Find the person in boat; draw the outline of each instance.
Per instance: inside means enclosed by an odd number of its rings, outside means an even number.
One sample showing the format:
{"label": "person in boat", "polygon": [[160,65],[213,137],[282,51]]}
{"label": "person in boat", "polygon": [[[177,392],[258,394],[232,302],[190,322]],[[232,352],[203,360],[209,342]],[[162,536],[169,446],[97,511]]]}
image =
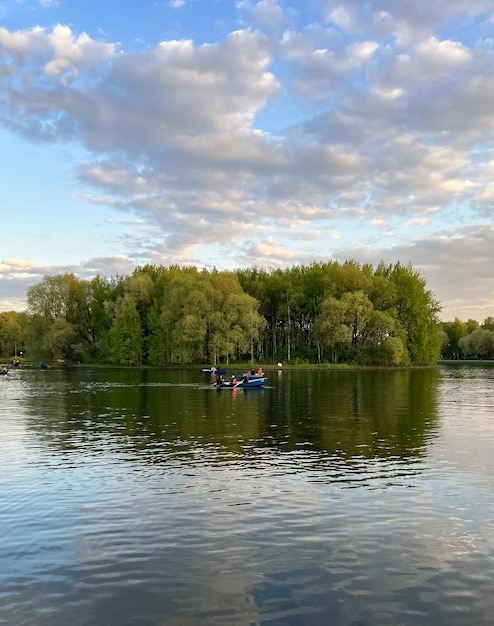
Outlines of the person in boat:
{"label": "person in boat", "polygon": [[231,379],[231,384],[234,385],[237,383],[237,380],[234,374]]}
{"label": "person in boat", "polygon": [[220,386],[224,381],[223,376],[221,374],[216,376],[216,385]]}
{"label": "person in boat", "polygon": [[245,372],[243,375],[242,382],[248,383],[250,374],[249,372]]}
{"label": "person in boat", "polygon": [[2,370],[0,371],[0,375],[4,375],[2,376],[8,375],[8,370],[6,366],[3,366]]}
{"label": "person in boat", "polygon": [[259,376],[263,376],[263,371],[261,367],[259,367],[257,371],[257,375]]}

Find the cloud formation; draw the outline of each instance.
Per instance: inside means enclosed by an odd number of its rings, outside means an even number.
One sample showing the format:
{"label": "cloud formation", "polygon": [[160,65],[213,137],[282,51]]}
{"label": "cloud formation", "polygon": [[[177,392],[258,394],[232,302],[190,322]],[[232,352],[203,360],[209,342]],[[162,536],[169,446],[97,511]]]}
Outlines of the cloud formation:
{"label": "cloud formation", "polygon": [[[494,163],[491,146],[494,127],[494,41],[489,35],[493,9],[485,0],[418,0],[414,3],[316,0],[317,12],[308,14],[286,1],[237,2],[241,26],[217,41],[196,44],[193,39],[164,40],[154,46],[127,53],[123,44],[98,40],[65,24],[16,30],[0,29],[0,121],[5,128],[31,142],[75,144],[85,151],[75,170],[80,197],[90,204],[106,206],[134,225],[116,262],[88,259],[77,268],[110,272],[145,262],[202,264],[206,266],[289,265],[328,258],[411,262],[420,269],[444,307],[443,317],[486,317],[494,313],[494,281],[483,269],[494,261],[491,218],[494,195]],[[3,294],[16,276],[0,269]],[[169,6],[185,10],[184,2],[172,2]]]}

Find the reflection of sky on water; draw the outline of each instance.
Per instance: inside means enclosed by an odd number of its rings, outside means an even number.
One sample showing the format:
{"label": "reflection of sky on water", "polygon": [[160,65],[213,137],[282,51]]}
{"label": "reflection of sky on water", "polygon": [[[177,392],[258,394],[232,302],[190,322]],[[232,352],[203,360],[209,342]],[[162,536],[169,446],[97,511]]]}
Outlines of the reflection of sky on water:
{"label": "reflection of sky on water", "polygon": [[[16,415],[2,402],[2,450],[22,450],[16,471],[0,464],[0,507],[9,530],[0,540],[0,556],[7,565],[0,577],[7,594],[16,594],[24,616],[43,607],[79,605],[82,624],[120,625],[139,612],[149,622],[201,624],[241,623],[326,624],[329,615],[341,624],[398,624],[441,623],[455,624],[454,607],[474,624],[487,624],[488,597],[494,597],[492,504],[490,494],[492,458],[485,452],[472,459],[472,449],[492,448],[494,422],[488,413],[476,416],[466,437],[460,386],[456,399],[445,378],[438,387],[439,405],[421,402],[420,408],[437,407],[422,419],[417,408],[401,434],[386,412],[374,418],[365,403],[369,388],[360,384],[360,418],[348,433],[337,403],[312,408],[304,428],[293,395],[280,405],[283,390],[232,398],[201,389],[166,387],[151,379],[134,387],[127,381],[76,381],[67,395],[63,375],[57,373],[40,388],[33,374],[13,385],[5,397],[19,408]],[[387,394],[387,407],[406,406],[406,385],[400,385]],[[336,429],[339,445],[329,452],[330,434]],[[376,454],[376,440],[389,448],[387,454]],[[425,422],[431,432],[413,438]],[[316,384],[312,387],[313,396],[327,398]]]}
{"label": "reflection of sky on water", "polygon": [[25,403],[28,393],[22,383],[22,372],[14,371],[6,378],[0,379],[0,467],[8,468],[15,464],[22,464],[29,453],[29,438],[25,426],[26,408]]}

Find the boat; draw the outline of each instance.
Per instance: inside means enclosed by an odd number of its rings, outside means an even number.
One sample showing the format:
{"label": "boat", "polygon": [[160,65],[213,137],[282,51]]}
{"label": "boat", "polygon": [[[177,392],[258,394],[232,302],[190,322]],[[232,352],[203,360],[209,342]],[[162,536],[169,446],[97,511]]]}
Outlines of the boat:
{"label": "boat", "polygon": [[248,378],[240,378],[237,382],[225,381],[221,381],[214,383],[214,386],[219,389],[231,389],[231,390],[240,388],[244,389],[249,388],[258,388],[266,385],[267,377],[254,376],[256,377],[249,376]]}
{"label": "boat", "polygon": [[224,375],[228,373],[228,369],[216,368],[212,367],[214,368],[203,368],[202,371],[204,374],[215,375]]}

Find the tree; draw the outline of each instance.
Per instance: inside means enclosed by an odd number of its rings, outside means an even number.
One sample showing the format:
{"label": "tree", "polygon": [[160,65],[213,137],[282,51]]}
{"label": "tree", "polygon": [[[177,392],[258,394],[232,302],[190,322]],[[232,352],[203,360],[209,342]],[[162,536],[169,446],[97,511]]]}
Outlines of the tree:
{"label": "tree", "polygon": [[138,366],[142,364],[142,354],[143,342],[141,320],[134,303],[123,301],[120,306],[109,333],[109,355],[111,362],[119,365],[134,366]]}
{"label": "tree", "polygon": [[237,351],[238,354],[249,352],[252,362],[254,359],[254,344],[258,342],[260,336],[260,332],[265,326],[265,320],[258,314],[258,304],[255,299],[237,289],[236,289],[225,298],[222,308],[224,312],[222,317],[224,321],[224,332],[220,334],[220,325],[216,326],[217,335],[215,340],[218,341],[219,336],[223,336],[225,341],[223,348],[228,359],[229,355],[233,354]]}
{"label": "tree", "polygon": [[215,363],[223,359],[228,361],[233,354],[237,355],[241,352],[252,352],[255,343],[259,341],[260,332],[265,322],[258,312],[258,304],[256,300],[243,292],[237,276],[229,273],[185,271],[170,282],[164,292],[161,313],[153,318],[153,338],[161,343],[161,352],[166,351],[169,362],[185,363],[190,362],[210,362]]}
{"label": "tree", "polygon": [[484,328],[478,328],[471,333],[463,337],[459,341],[459,345],[463,352],[467,356],[472,356],[478,358],[492,358],[494,354],[494,331],[488,330]]}
{"label": "tree", "polygon": [[161,311],[160,301],[156,299],[153,303],[148,312],[148,316],[147,320],[148,324],[148,334],[145,339],[147,346],[147,353],[149,361],[152,365],[164,365],[167,361],[167,346],[166,337],[160,321]]}
{"label": "tree", "polygon": [[9,312],[0,312],[0,354],[7,356],[17,356],[18,352],[24,348],[21,345],[21,333],[22,329],[21,324],[21,314],[13,311]]}
{"label": "tree", "polygon": [[[74,274],[44,275],[42,282],[29,288],[27,294],[28,311],[34,316],[38,317],[38,326],[42,318],[43,331],[46,335],[47,329],[57,320],[64,319],[71,328],[71,345],[64,348],[64,354],[59,358],[67,358],[73,360],[85,360],[91,352],[91,348],[94,338],[94,334],[91,322],[91,284],[87,281],[77,279]],[[64,326],[60,321],[53,336],[60,330]],[[45,341],[45,347],[51,352],[53,348],[47,345],[48,337]],[[35,349],[39,349],[39,342],[35,340]],[[57,350],[62,348],[58,346]]]}
{"label": "tree", "polygon": [[481,326],[482,326],[482,328],[490,331],[494,331],[494,317],[487,317],[483,322]]}
{"label": "tree", "polygon": [[395,366],[402,365],[406,360],[406,350],[402,335],[399,330],[399,325],[393,317],[387,312],[373,310],[369,315],[365,329],[365,342],[363,346],[363,354],[359,362],[384,366]]}
{"label": "tree", "polygon": [[[418,273],[409,266],[380,264],[375,272],[370,264],[361,265],[352,260],[341,264],[334,262],[267,271],[255,269],[235,272],[199,271],[193,267],[157,267],[149,265],[136,269],[130,276],[105,279],[98,276],[91,281],[79,280],[72,274],[48,276],[28,291],[29,323],[24,334],[33,354],[57,353],[73,360],[109,360],[120,363],[149,362],[156,365],[179,363],[217,362],[234,358],[243,360],[261,358],[307,362],[322,361],[324,348],[330,348],[332,360],[344,358],[357,363],[428,364],[436,361],[445,335],[439,332],[437,316],[439,306]],[[126,345],[130,356],[125,355],[122,345]],[[469,321],[466,328],[472,331],[479,326],[471,327]]]}
{"label": "tree", "polygon": [[354,292],[346,292],[342,297],[340,302],[343,304],[345,313],[344,312],[345,322],[351,330],[351,344],[354,350],[360,349],[366,338],[366,329],[368,321],[373,311],[372,304],[365,293],[359,290]]}
{"label": "tree", "polygon": [[117,277],[110,280],[97,276],[90,282],[91,294],[89,306],[90,310],[90,326],[92,330],[92,338],[90,344],[91,355],[94,360],[104,360],[108,358],[109,350],[108,346],[109,338],[109,332],[112,325],[115,314],[117,298],[123,293],[122,280]]}
{"label": "tree", "polygon": [[373,276],[372,267],[368,264],[362,266],[357,262],[353,260],[347,260],[339,268],[339,272],[337,288],[337,294],[343,296],[345,293],[358,291],[367,293],[371,287]]}
{"label": "tree", "polygon": [[347,322],[347,308],[344,302],[331,296],[322,302],[320,314],[316,320],[314,332],[323,346],[329,347],[331,351],[331,361],[336,364],[338,350],[351,344],[352,338],[352,332]]}
{"label": "tree", "polygon": [[77,332],[73,325],[67,321],[65,317],[61,316],[54,320],[47,329],[43,336],[43,342],[44,352],[57,359],[63,360],[67,359],[73,361],[78,360],[78,357],[80,348],[77,344]]}
{"label": "tree", "polygon": [[405,343],[410,363],[423,365],[435,363],[439,359],[441,343],[441,336],[439,332],[439,321],[437,316],[440,309],[439,304],[430,291],[427,290],[425,280],[410,265],[404,266],[397,262],[396,266],[385,268],[381,266],[381,272],[391,280],[396,290],[396,297],[393,307],[396,311],[395,315],[405,334]]}
{"label": "tree", "polygon": [[442,351],[444,355],[450,358],[456,359],[462,351],[459,344],[460,339],[468,334],[466,323],[462,322],[459,318],[455,318],[453,322],[443,322],[441,325],[442,329],[445,333],[448,341],[442,345]]}
{"label": "tree", "polygon": [[380,346],[378,355],[374,362],[376,364],[388,366],[397,366],[403,364],[405,360],[406,349],[402,340],[400,337],[388,336],[384,340]]}

